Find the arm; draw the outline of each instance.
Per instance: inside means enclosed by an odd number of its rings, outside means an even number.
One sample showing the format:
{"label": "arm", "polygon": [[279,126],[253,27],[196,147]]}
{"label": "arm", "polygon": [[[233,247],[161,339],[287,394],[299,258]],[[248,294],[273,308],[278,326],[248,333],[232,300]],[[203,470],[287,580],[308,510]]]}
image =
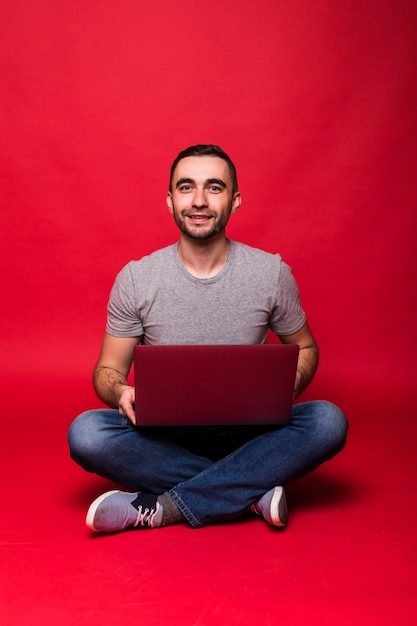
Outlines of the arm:
{"label": "arm", "polygon": [[127,378],[133,359],[134,348],[139,342],[139,338],[121,338],[110,335],[106,333],[104,337],[99,358],[94,370],[93,379],[94,388],[98,396],[104,403],[113,408],[117,408],[121,414],[126,415],[135,424],[135,418],[134,405],[135,399],[134,388],[130,387],[127,382]]}
{"label": "arm", "polygon": [[316,371],[318,364],[318,347],[311,332],[307,322],[306,322],[301,329],[294,334],[279,336],[282,343],[287,344],[298,344],[300,349],[297,368],[295,385],[294,398],[297,398],[312,380]]}

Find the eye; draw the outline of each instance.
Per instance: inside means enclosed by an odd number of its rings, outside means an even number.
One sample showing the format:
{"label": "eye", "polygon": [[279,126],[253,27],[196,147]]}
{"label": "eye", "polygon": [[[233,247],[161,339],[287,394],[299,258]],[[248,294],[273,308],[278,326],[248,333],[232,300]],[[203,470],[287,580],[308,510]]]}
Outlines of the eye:
{"label": "eye", "polygon": [[184,184],[179,187],[179,190],[183,192],[187,192],[191,190],[191,185],[187,184]]}
{"label": "eye", "polygon": [[209,190],[214,193],[218,193],[222,191],[222,188],[220,186],[216,185],[210,185]]}

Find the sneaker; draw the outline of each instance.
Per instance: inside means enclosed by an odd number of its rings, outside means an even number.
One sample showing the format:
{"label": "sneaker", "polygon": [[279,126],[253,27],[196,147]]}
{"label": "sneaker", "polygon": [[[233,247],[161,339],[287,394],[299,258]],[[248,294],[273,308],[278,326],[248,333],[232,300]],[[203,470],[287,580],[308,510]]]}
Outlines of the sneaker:
{"label": "sneaker", "polygon": [[286,525],[288,520],[288,513],[285,492],[282,486],[276,486],[267,492],[255,503],[251,505],[250,509],[255,513],[262,516],[271,525],[282,527]]}
{"label": "sneaker", "polygon": [[131,493],[114,490],[105,493],[96,499],[91,505],[87,513],[86,524],[91,530],[99,532],[116,532],[131,528],[144,527],[152,528],[161,526],[163,508],[157,501],[157,495],[142,493]]}

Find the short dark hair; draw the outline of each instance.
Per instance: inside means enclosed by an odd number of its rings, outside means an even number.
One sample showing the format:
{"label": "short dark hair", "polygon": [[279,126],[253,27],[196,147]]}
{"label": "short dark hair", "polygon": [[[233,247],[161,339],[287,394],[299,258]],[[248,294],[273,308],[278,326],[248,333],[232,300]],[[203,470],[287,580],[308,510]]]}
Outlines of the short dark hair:
{"label": "short dark hair", "polygon": [[235,165],[230,158],[219,146],[211,144],[199,144],[187,148],[179,153],[172,164],[170,173],[169,190],[172,193],[172,181],[174,172],[178,164],[182,159],[193,156],[212,156],[221,158],[227,163],[232,182],[232,192],[233,194],[238,191],[238,185]]}

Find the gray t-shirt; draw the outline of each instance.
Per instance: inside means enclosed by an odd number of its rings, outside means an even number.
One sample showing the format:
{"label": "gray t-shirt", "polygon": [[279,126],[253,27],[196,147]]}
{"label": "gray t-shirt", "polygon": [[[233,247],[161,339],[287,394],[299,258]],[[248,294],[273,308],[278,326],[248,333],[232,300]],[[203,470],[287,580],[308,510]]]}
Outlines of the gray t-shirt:
{"label": "gray t-shirt", "polygon": [[116,337],[141,337],[141,343],[148,344],[264,344],[269,329],[280,335],[292,334],[302,327],[306,318],[300,302],[299,293],[290,268],[284,262],[279,254],[272,254],[231,240],[229,256],[221,272],[214,277],[201,279],[193,276],[182,266],[178,254],[178,244],[173,244],[139,260],[128,263],[117,276],[109,299],[106,332]]}

